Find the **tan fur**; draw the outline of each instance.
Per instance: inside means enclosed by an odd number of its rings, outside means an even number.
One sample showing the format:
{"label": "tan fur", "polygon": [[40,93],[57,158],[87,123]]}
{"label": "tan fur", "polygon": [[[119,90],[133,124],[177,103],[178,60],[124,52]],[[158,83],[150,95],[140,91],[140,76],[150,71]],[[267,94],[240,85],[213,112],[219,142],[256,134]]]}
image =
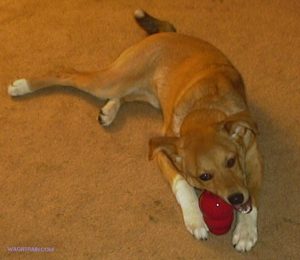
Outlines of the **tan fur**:
{"label": "tan fur", "polygon": [[[253,206],[257,207],[263,169],[261,157],[258,151],[256,139],[257,128],[249,113],[246,101],[244,86],[240,74],[220,51],[206,42],[195,38],[171,32],[154,34],[126,50],[114,63],[107,68],[100,71],[83,73],[75,71],[59,73],[40,78],[27,80],[31,92],[54,85],[64,85],[76,87],[101,99],[113,99],[118,102],[142,100],[162,110],[164,120],[163,135],[150,141],[150,158],[156,157],[160,168],[162,172],[170,184],[180,175],[184,177],[191,186],[213,192],[228,202],[228,196],[235,193],[242,193],[246,201],[251,197]],[[210,172],[214,178],[206,182],[198,178],[203,172]],[[236,164],[231,168],[226,168],[226,161],[231,157],[236,158]],[[102,110],[101,121],[106,118]],[[107,126],[110,122],[102,123]]]}
{"label": "tan fur", "polygon": [[[261,160],[258,154],[255,136],[257,132],[248,111],[243,83],[238,72],[221,52],[209,44],[201,40],[176,33],[161,33],[149,37],[125,51],[112,65],[102,71],[85,73],[74,71],[58,73],[41,78],[28,80],[31,91],[55,85],[66,85],[73,86],[102,99],[118,98],[127,101],[141,100],[148,102],[157,108],[161,108],[164,118],[163,132],[165,136],[175,136],[189,142],[195,142],[199,138],[205,140],[206,146],[213,147],[217,137],[223,136],[224,140],[230,141],[230,133],[226,136],[225,131],[225,122],[236,123],[249,122],[251,131],[247,133],[253,140],[252,147],[244,147],[246,166],[244,175],[255,176],[248,179],[255,179],[256,185],[260,187],[260,182],[256,181],[260,176],[262,171]],[[236,173],[237,177],[230,180],[225,178],[223,182],[217,182],[213,185],[207,186],[203,182],[197,181],[193,178],[192,184],[197,187],[207,189],[218,194],[226,200],[229,193],[235,191],[240,191],[247,197],[247,185],[242,183],[239,179],[241,173]],[[159,146],[168,146],[161,138],[161,142],[151,149],[155,151]],[[215,168],[216,175],[222,175],[224,170]],[[247,161],[256,156],[256,164]],[[213,139],[207,133],[208,129],[213,133]],[[177,172],[181,174],[189,174],[191,170],[187,169],[185,173]],[[187,153],[183,156],[196,156]],[[241,111],[245,115],[239,117],[235,115],[241,115]],[[201,153],[202,143],[198,148]],[[223,146],[224,153],[228,147]],[[190,161],[189,157],[184,160]],[[214,160],[222,159],[216,157]]]}
{"label": "tan fur", "polygon": [[[216,138],[222,136],[225,141],[224,129],[217,128],[224,122],[236,123],[245,121],[252,125],[248,127],[254,131],[247,132],[255,142],[251,145],[256,147],[255,136],[256,132],[253,121],[250,117],[246,103],[243,83],[239,74],[223,54],[214,47],[203,41],[190,37],[173,33],[161,33],[149,37],[127,50],[108,68],[98,72],[85,73],[73,72],[60,73],[43,78],[27,80],[32,91],[53,85],[70,85],[81,89],[102,99],[119,98],[126,101],[142,100],[162,109],[164,120],[164,135],[180,137],[186,140],[191,138],[196,141],[199,136],[206,142],[205,146],[212,147],[215,143]],[[213,191],[224,198],[231,192],[240,191],[247,197],[246,186],[241,184],[239,174],[230,181],[225,178],[223,182],[208,186],[202,182],[192,181],[193,185]],[[259,176],[261,172],[261,165],[247,166],[247,160],[244,174]],[[245,160],[252,157],[246,153],[251,147],[245,147]],[[216,175],[221,175],[224,170],[215,168]],[[214,136],[211,140],[206,129],[210,129]],[[160,146],[168,145],[162,141],[158,146],[152,148],[153,150]],[[198,153],[203,145],[199,143]],[[186,168],[185,174],[192,172]],[[228,142],[232,133],[228,133]],[[223,146],[224,153],[228,147]],[[184,156],[190,156],[187,152]],[[243,118],[240,112],[244,113]]]}

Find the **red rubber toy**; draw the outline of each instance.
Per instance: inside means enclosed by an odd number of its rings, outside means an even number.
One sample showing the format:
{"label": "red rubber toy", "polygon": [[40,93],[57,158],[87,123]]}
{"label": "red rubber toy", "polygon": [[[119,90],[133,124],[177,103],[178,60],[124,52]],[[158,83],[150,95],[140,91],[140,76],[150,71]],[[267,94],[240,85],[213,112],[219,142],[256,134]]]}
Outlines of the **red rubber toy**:
{"label": "red rubber toy", "polygon": [[205,190],[199,198],[199,206],[203,214],[204,220],[211,233],[217,235],[221,235],[227,233],[230,229],[234,218],[234,214],[233,207],[229,204],[219,197]]}

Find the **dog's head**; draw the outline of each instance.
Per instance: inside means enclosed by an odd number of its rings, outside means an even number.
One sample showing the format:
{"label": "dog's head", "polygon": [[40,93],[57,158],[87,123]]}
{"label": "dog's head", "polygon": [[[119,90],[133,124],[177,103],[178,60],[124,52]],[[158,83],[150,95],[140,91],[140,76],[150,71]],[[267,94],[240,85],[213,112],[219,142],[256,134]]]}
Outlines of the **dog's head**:
{"label": "dog's head", "polygon": [[240,114],[238,114],[218,123],[208,126],[198,128],[197,131],[191,131],[180,137],[159,137],[151,139],[150,144],[150,158],[154,157],[156,153],[160,151],[166,154],[173,164],[190,185],[200,189],[204,189],[216,194],[235,207],[238,211],[246,213],[251,211],[251,200],[249,192],[247,188],[247,172],[246,168],[247,152],[255,140],[255,136],[257,133],[257,127],[250,117]]}

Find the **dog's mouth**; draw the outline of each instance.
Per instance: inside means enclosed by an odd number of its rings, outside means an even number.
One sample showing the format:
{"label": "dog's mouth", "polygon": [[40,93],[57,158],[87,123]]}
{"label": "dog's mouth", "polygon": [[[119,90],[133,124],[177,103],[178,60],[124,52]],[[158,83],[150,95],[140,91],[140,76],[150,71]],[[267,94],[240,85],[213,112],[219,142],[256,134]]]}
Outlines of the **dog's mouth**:
{"label": "dog's mouth", "polygon": [[241,213],[246,214],[250,213],[252,211],[252,207],[251,198],[248,198],[250,199],[246,202],[242,204],[237,205],[233,205],[234,209]]}

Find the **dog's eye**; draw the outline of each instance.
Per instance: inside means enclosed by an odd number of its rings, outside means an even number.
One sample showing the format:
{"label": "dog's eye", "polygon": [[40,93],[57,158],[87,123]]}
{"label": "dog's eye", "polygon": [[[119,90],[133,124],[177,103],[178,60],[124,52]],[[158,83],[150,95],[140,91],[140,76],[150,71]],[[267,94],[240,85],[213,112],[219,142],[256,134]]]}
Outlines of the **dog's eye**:
{"label": "dog's eye", "polygon": [[213,175],[212,174],[208,172],[206,172],[202,173],[199,177],[202,181],[207,181],[212,179],[213,177]]}
{"label": "dog's eye", "polygon": [[231,168],[235,165],[236,159],[237,158],[233,157],[229,159],[228,159],[226,163],[226,167],[229,168]]}

